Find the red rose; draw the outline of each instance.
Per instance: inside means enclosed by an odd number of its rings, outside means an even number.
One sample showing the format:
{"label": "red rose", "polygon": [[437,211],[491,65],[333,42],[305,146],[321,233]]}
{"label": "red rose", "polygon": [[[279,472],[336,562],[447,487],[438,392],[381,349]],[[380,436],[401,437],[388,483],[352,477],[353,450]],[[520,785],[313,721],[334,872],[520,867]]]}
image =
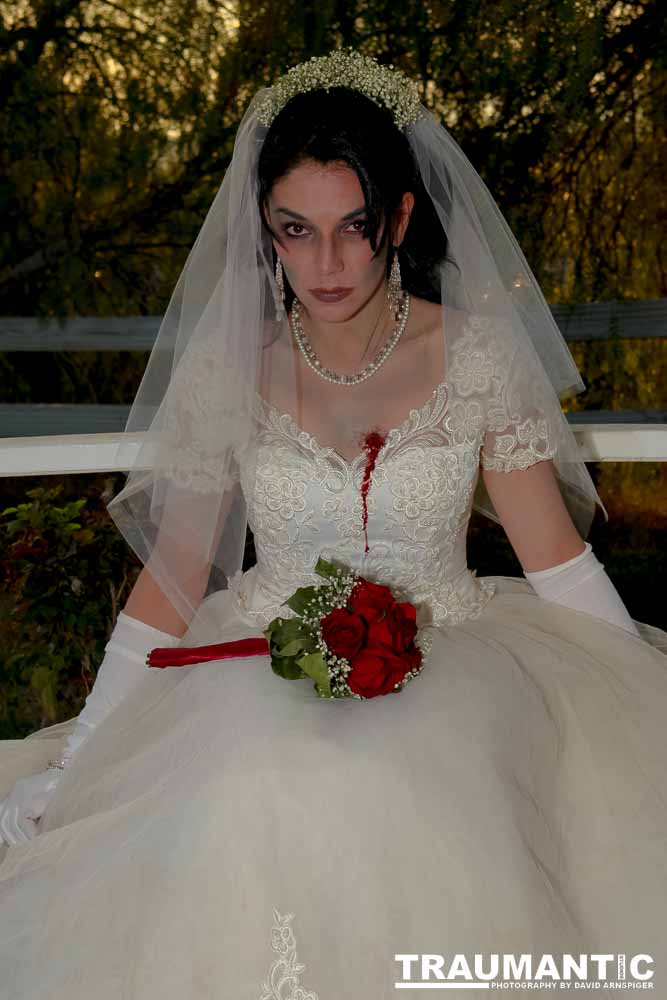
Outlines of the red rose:
{"label": "red rose", "polygon": [[389,587],[363,580],[353,591],[347,604],[350,610],[364,617],[369,624],[383,617],[394,604],[395,600]]}
{"label": "red rose", "polygon": [[386,646],[395,652],[401,653],[408,649],[413,642],[417,633],[416,616],[416,610],[413,605],[407,603],[396,603],[389,610],[384,617],[370,624],[368,638],[369,644]]}
{"label": "red rose", "polygon": [[388,618],[388,624],[392,637],[394,649],[401,652],[408,650],[413,643],[418,631],[416,623],[416,608],[410,603],[396,603],[389,613]]}
{"label": "red rose", "polygon": [[388,613],[383,619],[374,621],[369,625],[368,636],[368,643],[374,646],[384,646],[394,652],[393,637],[389,616]]}
{"label": "red rose", "polygon": [[322,621],[322,633],[324,641],[331,652],[335,655],[349,659],[357,654],[361,649],[366,639],[367,631],[367,625],[364,619],[357,614],[351,613],[344,608],[332,610]]}
{"label": "red rose", "polygon": [[385,646],[368,646],[355,657],[351,664],[352,668],[347,677],[347,683],[353,692],[367,698],[387,694],[391,692],[396,684],[402,681],[406,673],[411,667],[407,664],[404,656],[400,656]]}

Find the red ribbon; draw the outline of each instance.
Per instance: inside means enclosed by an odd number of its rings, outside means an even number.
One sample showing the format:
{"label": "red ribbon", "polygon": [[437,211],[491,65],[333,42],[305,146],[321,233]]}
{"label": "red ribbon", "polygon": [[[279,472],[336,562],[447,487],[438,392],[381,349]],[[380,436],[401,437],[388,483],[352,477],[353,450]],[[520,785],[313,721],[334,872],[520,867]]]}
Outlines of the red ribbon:
{"label": "red ribbon", "polygon": [[157,647],[150,651],[146,660],[148,666],[160,668],[171,666],[183,666],[220,659],[238,657],[242,658],[252,656],[269,654],[269,645],[267,639],[250,638],[214,644],[191,647]]}
{"label": "red ribbon", "polygon": [[375,467],[378,454],[384,445],[387,437],[377,432],[370,432],[366,434],[363,443],[363,450],[367,452],[368,456],[366,464],[364,477],[361,488],[363,515],[363,523],[365,538],[365,552],[369,551],[367,528],[368,517],[367,502],[367,496],[370,486],[371,475]]}

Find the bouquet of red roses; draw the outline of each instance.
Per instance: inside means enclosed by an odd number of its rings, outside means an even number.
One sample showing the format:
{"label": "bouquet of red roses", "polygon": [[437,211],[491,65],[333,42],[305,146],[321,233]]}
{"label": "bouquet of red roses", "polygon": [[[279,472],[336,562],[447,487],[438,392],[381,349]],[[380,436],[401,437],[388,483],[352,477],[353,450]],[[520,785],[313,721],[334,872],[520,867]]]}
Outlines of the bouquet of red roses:
{"label": "bouquet of red roses", "polygon": [[406,683],[421,672],[424,652],[428,651],[430,636],[420,636],[416,623],[416,608],[412,603],[396,601],[389,587],[373,583],[349,570],[319,558],[314,571],[328,581],[320,585],[300,588],[284,603],[298,614],[295,618],[274,618],[264,633],[268,642],[273,672],[286,679],[299,679],[309,676],[315,681],[315,691],[319,697],[365,699],[402,690]]}
{"label": "bouquet of red roses", "polygon": [[284,603],[296,613],[296,617],[274,619],[263,633],[265,638],[250,638],[193,647],[158,647],[148,653],[146,663],[150,667],[186,666],[219,659],[270,655],[273,672],[286,679],[313,678],[318,697],[366,699],[402,690],[406,683],[421,672],[424,655],[431,649],[432,636],[420,634],[416,623],[416,608],[410,602],[397,602],[389,587],[371,582],[349,570],[320,558],[314,570],[328,582],[319,585],[300,588]]}

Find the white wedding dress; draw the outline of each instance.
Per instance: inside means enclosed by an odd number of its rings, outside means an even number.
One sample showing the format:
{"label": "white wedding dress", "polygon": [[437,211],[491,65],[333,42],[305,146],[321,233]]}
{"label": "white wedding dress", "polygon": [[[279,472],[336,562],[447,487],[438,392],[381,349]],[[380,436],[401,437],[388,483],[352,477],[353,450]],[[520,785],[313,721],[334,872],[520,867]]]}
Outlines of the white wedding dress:
{"label": "white wedding dress", "polygon": [[[452,377],[390,434],[374,472],[368,500],[368,554],[365,558],[360,487],[365,456],[347,462],[258,396],[256,412],[262,426],[254,489],[239,466],[259,562],[208,599],[220,619],[220,641],[259,635],[296,587],[320,580],[312,572],[318,555],[333,556],[418,602],[433,640],[424,668],[401,692],[363,701],[318,699],[309,680],[288,681],[274,675],[265,656],[149,671],[140,687],[104,721],[66,770],[33,841],[0,849],[0,998],[8,1000],[389,1000],[403,972],[396,954],[467,956],[513,953],[533,956],[600,953],[653,956],[653,997],[667,999],[667,632],[639,623],[641,640],[600,619],[541,600],[523,578],[478,577],[466,565],[466,536],[482,447],[484,398],[492,382],[474,377],[459,355]],[[0,797],[23,775],[40,771],[61,746],[71,721],[0,745]],[[512,453],[519,468],[549,456],[536,433]],[[468,998],[471,990],[454,988],[447,995]]]}

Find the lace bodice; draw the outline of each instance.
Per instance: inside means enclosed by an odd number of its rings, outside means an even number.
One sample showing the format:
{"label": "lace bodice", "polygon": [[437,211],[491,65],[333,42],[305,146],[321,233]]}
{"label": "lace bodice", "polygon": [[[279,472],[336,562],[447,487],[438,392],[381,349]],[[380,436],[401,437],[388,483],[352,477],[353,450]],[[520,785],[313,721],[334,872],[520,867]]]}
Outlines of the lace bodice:
{"label": "lace bodice", "polygon": [[539,404],[522,393],[512,392],[509,375],[512,359],[504,352],[502,339],[485,318],[469,316],[460,337],[450,347],[448,375],[419,409],[412,409],[404,421],[389,432],[374,469],[367,500],[369,552],[365,553],[361,487],[366,459],[364,452],[350,462],[298,426],[290,414],[282,413],[257,394],[255,404],[257,425],[255,463],[238,459],[239,478],[247,501],[248,521],[254,535],[257,564],[230,582],[241,615],[265,628],[275,616],[294,616],[282,603],[299,587],[323,582],[313,571],[319,555],[350,565],[371,580],[391,586],[402,598],[418,605],[418,624],[454,624],[479,615],[496,590],[490,581],[476,580],[476,571],[467,568],[466,537],[480,467],[507,471],[525,467],[554,455],[555,445],[539,412]]}

